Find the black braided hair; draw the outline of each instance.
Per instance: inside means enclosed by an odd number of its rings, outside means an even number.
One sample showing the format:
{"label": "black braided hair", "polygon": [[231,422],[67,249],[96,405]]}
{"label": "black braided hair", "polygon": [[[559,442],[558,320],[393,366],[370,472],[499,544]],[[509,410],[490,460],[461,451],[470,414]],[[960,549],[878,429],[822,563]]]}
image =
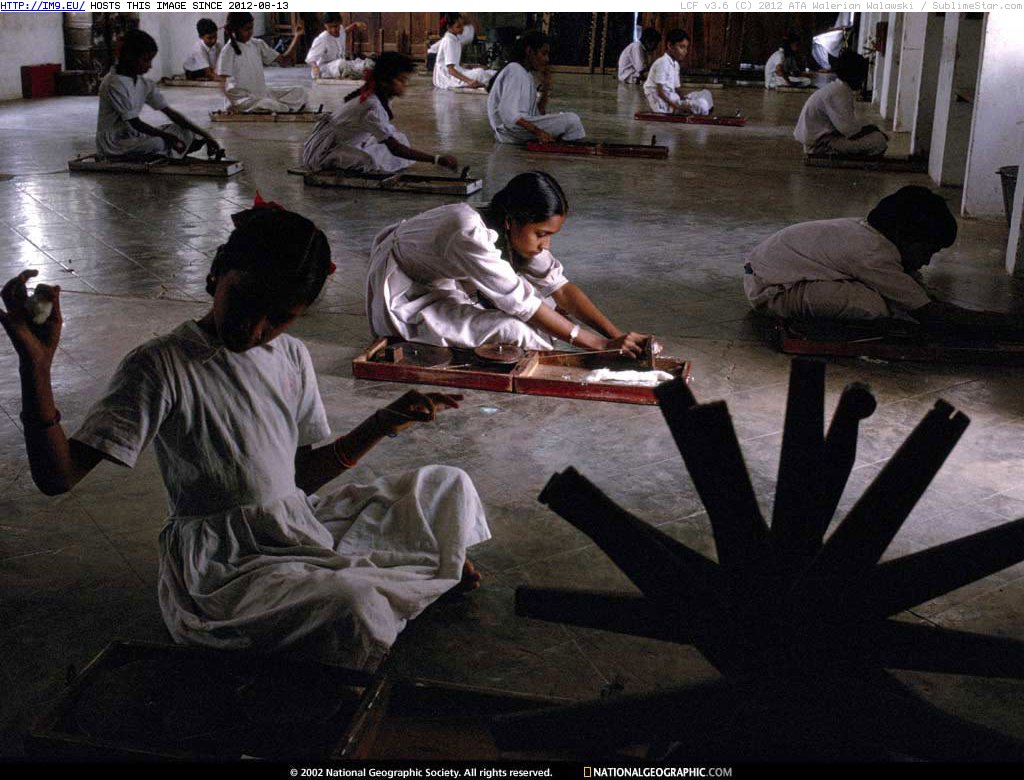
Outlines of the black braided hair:
{"label": "black braided hair", "polygon": [[[391,81],[403,73],[411,73],[415,71],[415,65],[411,59],[405,55],[398,52],[385,52],[377,58],[372,69],[373,78],[377,83]],[[389,119],[393,119],[393,113],[389,105],[389,100],[376,92],[378,98],[388,114]],[[363,88],[361,87],[344,96],[344,102],[348,102],[361,94]]]}
{"label": "black braided hair", "polygon": [[[553,176],[541,171],[529,171],[516,176],[491,198],[491,202],[478,210],[488,228],[496,231],[499,235],[497,246],[504,255],[511,255],[511,249],[508,245],[506,222],[518,226],[543,222],[556,215],[565,216],[568,212],[568,202],[565,193]],[[515,258],[510,258],[510,262],[514,262]]]}
{"label": "black braided hair", "polygon": [[249,23],[254,21],[253,14],[246,12],[234,12],[228,13],[224,29],[225,41],[231,45],[236,55],[240,55],[241,51],[235,38],[235,32],[242,27]]}

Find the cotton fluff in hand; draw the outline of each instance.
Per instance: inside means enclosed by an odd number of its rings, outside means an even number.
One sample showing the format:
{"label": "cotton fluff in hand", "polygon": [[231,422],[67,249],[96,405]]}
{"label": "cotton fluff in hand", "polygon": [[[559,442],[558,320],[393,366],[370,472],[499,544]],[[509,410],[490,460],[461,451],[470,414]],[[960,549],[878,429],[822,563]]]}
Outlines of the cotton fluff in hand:
{"label": "cotton fluff in hand", "polygon": [[49,318],[51,314],[53,306],[53,289],[50,285],[40,284],[36,286],[32,295],[26,299],[25,308],[28,316],[33,324],[40,325],[44,324]]}

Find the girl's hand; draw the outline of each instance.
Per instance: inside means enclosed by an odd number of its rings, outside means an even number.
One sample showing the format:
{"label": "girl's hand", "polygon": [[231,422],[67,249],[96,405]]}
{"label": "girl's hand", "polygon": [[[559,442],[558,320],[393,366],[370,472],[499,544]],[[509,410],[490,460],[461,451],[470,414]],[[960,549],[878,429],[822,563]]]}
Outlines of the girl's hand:
{"label": "girl's hand", "polygon": [[470,80],[467,85],[468,88],[482,88],[485,86],[484,83],[478,80]]}
{"label": "girl's hand", "polygon": [[437,412],[458,407],[458,402],[464,398],[462,394],[448,394],[435,392],[423,393],[416,390],[411,390],[386,407],[376,413],[377,420],[386,434],[396,434],[410,427],[417,422],[429,422],[434,420]]}
{"label": "girl's hand", "polygon": [[539,129],[536,133],[537,140],[542,143],[549,144],[553,144],[555,140],[554,136],[547,132]]}
{"label": "girl's hand", "polygon": [[26,306],[28,295],[26,284],[27,280],[37,275],[38,271],[26,270],[6,283],[0,293],[6,311],[0,311],[0,320],[23,364],[35,367],[48,368],[52,363],[57,347],[62,327],[62,320],[59,297],[60,287],[49,287],[52,295],[52,309],[46,321],[40,325],[36,325],[31,322]]}
{"label": "girl's hand", "polygon": [[176,136],[169,133],[164,134],[164,139],[172,150],[180,154],[184,154],[187,148],[184,142]]}
{"label": "girl's hand", "polygon": [[628,332],[617,337],[606,341],[605,350],[612,350],[617,349],[623,354],[629,355],[630,357],[639,358],[643,356],[645,345],[650,336],[633,332]]}
{"label": "girl's hand", "polygon": [[321,72],[319,66],[313,63],[312,68],[312,78],[320,78]]}
{"label": "girl's hand", "polygon": [[437,165],[441,167],[456,171],[458,170],[458,161],[456,157],[452,155],[440,155]]}

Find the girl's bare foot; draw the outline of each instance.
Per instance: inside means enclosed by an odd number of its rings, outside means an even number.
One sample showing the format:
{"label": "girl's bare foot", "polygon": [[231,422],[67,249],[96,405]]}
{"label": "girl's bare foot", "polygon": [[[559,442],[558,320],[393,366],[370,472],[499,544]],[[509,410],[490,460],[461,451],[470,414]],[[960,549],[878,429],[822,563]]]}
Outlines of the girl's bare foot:
{"label": "girl's bare foot", "polygon": [[474,590],[480,587],[482,576],[468,557],[464,562],[461,580],[454,590],[460,592],[466,592]]}

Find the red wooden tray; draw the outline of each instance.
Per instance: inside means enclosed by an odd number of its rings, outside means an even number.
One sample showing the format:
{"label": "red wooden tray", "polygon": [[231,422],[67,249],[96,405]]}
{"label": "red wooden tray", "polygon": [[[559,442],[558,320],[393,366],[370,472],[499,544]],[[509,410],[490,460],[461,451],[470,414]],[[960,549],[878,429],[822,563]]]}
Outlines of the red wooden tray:
{"label": "red wooden tray", "polygon": [[655,144],[656,138],[652,137],[652,143],[647,145],[609,143],[597,141],[558,141],[550,144],[533,141],[527,143],[527,150],[534,152],[575,155],[584,156],[644,158],[651,159],[666,159],[668,155],[668,147]]}
{"label": "red wooden tray", "polygon": [[732,117],[720,116],[704,116],[669,114],[650,112],[637,112],[634,116],[634,120],[675,123],[742,127],[746,125],[747,119],[741,116]]}

